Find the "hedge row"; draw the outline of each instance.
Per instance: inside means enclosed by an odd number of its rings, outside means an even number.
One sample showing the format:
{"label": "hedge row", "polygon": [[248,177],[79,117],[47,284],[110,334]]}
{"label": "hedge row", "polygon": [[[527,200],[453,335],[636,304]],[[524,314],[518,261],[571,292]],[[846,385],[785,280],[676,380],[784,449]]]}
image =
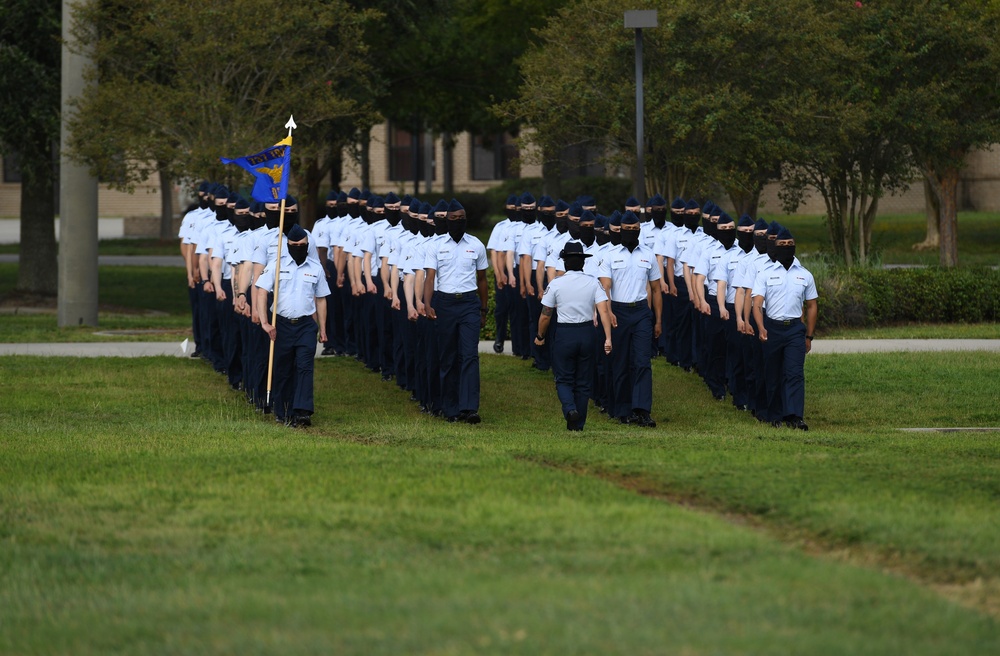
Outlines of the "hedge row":
{"label": "hedge row", "polygon": [[964,269],[942,269],[934,267],[919,269],[867,269],[835,270],[817,283],[819,295],[819,327],[868,327],[913,322],[936,323],[974,323],[1000,320],[1000,271],[988,268]]}

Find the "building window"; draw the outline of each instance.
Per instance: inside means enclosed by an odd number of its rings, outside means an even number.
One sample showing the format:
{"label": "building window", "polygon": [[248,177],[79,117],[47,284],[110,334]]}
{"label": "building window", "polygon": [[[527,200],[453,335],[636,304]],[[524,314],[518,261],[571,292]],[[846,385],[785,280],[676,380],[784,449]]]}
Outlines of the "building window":
{"label": "building window", "polygon": [[12,152],[3,156],[3,183],[22,183],[22,178],[17,155]]}
{"label": "building window", "polygon": [[518,155],[518,150],[514,142],[513,136],[508,133],[493,135],[473,135],[471,144],[472,180],[491,180],[510,179],[516,177],[516,173],[512,164]]}
{"label": "building window", "polygon": [[389,128],[389,180],[394,181],[411,181],[415,179],[414,171],[418,171],[419,180],[424,180],[426,176],[425,149],[423,145],[421,135],[417,135],[405,129],[390,123]]}

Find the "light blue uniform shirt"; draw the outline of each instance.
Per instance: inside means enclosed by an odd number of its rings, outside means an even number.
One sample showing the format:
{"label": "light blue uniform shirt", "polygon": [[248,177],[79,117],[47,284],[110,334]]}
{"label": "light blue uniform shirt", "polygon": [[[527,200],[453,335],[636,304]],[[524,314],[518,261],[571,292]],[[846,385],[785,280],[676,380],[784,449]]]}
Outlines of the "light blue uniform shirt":
{"label": "light blue uniform shirt", "polygon": [[506,218],[495,224],[492,230],[486,246],[488,250],[497,251],[504,250],[501,246],[505,238],[506,231],[512,223],[509,219]]}
{"label": "light blue uniform shirt", "polygon": [[[314,314],[316,310],[315,298],[329,296],[330,291],[323,268],[316,257],[309,255],[302,265],[298,265],[283,249],[281,260],[278,297],[277,302],[277,313],[285,318],[293,319]],[[269,292],[273,291],[275,266],[270,263],[263,271],[257,281],[256,286]],[[274,310],[274,305],[269,309]]]}
{"label": "light blue uniform shirt", "polygon": [[610,246],[606,253],[600,267],[600,278],[610,278],[612,283],[610,291],[612,301],[626,303],[642,301],[647,298],[647,283],[659,280],[661,275],[652,251],[639,244],[631,254],[624,246]]}
{"label": "light blue uniform shirt", "polygon": [[763,297],[765,302],[765,312],[767,317],[776,320],[792,320],[802,317],[804,301],[819,298],[812,274],[802,266],[796,257],[788,271],[776,261],[758,272],[753,287],[753,297]]}
{"label": "light blue uniform shirt", "polygon": [[479,239],[467,233],[457,243],[445,234],[446,239],[433,243],[434,247],[427,257],[427,268],[436,270],[435,288],[444,293],[463,293],[477,290],[477,271],[485,270],[488,265],[485,247]]}
{"label": "light blue uniform shirt", "polygon": [[736,286],[732,283],[738,275],[739,255],[744,252],[735,243],[729,250],[722,250],[719,258],[714,260],[707,276],[710,294],[714,296],[718,295],[718,284],[713,284],[723,280],[726,284],[725,302],[731,304],[735,303]]}
{"label": "light blue uniform shirt", "polygon": [[544,241],[545,237],[548,232],[544,225],[539,222],[524,226],[516,251],[516,261],[519,263],[522,256],[527,255],[534,261],[533,254],[540,243]]}
{"label": "light blue uniform shirt", "polygon": [[549,284],[543,295],[541,303],[546,307],[557,308],[560,323],[572,324],[592,321],[596,304],[607,301],[607,296],[597,279],[583,272],[569,271]]}

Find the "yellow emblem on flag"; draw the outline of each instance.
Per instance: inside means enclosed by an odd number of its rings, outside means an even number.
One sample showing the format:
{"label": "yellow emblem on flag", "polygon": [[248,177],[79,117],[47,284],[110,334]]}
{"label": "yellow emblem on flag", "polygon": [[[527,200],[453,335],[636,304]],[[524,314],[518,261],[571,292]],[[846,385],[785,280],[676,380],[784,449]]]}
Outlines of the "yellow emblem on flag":
{"label": "yellow emblem on flag", "polygon": [[283,163],[273,167],[261,167],[253,169],[258,172],[266,175],[276,184],[280,184],[282,177],[284,167]]}

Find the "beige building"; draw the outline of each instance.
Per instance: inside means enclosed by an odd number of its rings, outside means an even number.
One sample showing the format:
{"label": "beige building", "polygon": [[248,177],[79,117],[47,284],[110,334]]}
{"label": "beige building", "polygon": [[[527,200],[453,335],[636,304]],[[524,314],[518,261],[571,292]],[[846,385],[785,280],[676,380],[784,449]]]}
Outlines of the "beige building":
{"label": "beige building", "polygon": [[[392,190],[400,194],[414,191],[414,177],[420,178],[419,193],[426,193],[426,180],[432,179],[432,191],[441,192],[444,182],[444,151],[441,138],[421,135],[417,138],[404,128],[385,123],[372,128],[369,149],[370,187],[382,194]],[[453,183],[456,191],[482,191],[510,178],[540,178],[541,165],[521,163],[520,170],[515,169],[520,153],[510,134],[480,135],[461,133],[456,137],[453,152]],[[959,189],[959,208],[983,211],[1000,211],[1000,146],[971,153]],[[98,197],[100,217],[158,216],[160,211],[160,187],[154,180],[139,185],[132,194],[112,190],[105,184],[100,185]],[[0,178],[0,218],[17,218],[20,210],[20,180],[15,161],[4,156]],[[925,211],[922,185],[917,180],[905,194],[882,198],[880,213],[916,213]],[[342,187],[362,186],[360,167],[345,152]],[[779,212],[778,184],[772,184],[765,188],[761,201],[760,211],[771,214]],[[592,163],[595,159],[580,153],[578,166],[566,175],[604,175],[603,167]],[[815,192],[798,211],[807,214],[824,214],[825,207],[821,196]],[[181,210],[188,199],[175,197],[174,207]],[[179,195],[179,186],[173,192]]]}

